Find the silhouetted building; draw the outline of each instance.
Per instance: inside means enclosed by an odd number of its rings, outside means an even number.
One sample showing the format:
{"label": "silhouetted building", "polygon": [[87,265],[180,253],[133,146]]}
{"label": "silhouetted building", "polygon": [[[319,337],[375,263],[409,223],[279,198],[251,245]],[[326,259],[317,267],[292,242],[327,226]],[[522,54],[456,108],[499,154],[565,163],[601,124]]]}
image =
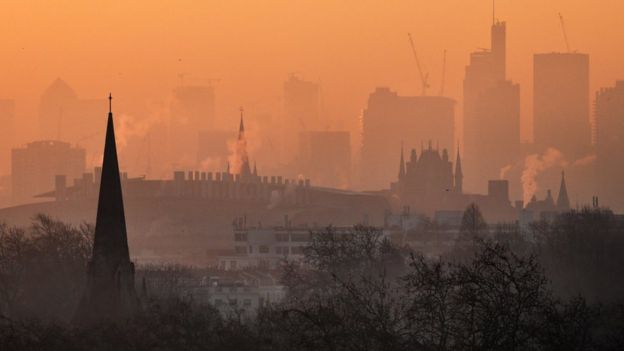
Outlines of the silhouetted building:
{"label": "silhouetted building", "polygon": [[351,143],[349,131],[309,131],[299,133],[299,149],[297,161],[297,171],[307,178],[313,179],[315,184],[321,186],[346,189],[351,186]]}
{"label": "silhouetted building", "polygon": [[11,148],[14,147],[15,127],[15,104],[14,100],[4,99],[0,99],[0,125],[2,126],[3,132],[2,138],[0,138],[0,176],[9,175],[10,173],[10,160]]}
{"label": "silhouetted building", "polygon": [[598,193],[602,203],[619,211],[624,210],[624,188],[621,183],[624,177],[624,81],[616,81],[615,87],[603,88],[596,94],[594,117],[595,125],[596,148],[597,154],[596,166]]}
{"label": "silhouetted building", "polygon": [[538,200],[534,194],[524,209],[526,217],[528,215],[532,220],[543,219],[550,219],[555,218],[556,214],[570,210],[570,204],[565,179],[565,175],[562,171],[561,178],[560,188],[556,202],[553,197],[550,189],[547,190],[546,197],[542,200]]}
{"label": "silhouetted building", "polygon": [[397,147],[401,141],[405,141],[407,149],[416,148],[425,140],[434,140],[440,148],[452,149],[454,142],[454,115],[455,101],[449,98],[437,96],[419,96],[411,97],[401,96],[387,88],[377,88],[369,97],[367,106],[363,113],[362,121],[363,125],[362,143],[360,167],[360,176],[362,185],[368,188],[377,189],[385,187],[396,175],[396,164],[393,160],[396,154]]}
{"label": "silhouetted building", "polygon": [[534,88],[533,92],[534,126],[534,141],[537,147],[544,149],[548,147],[554,147],[563,153],[566,158],[572,160],[584,155],[588,150],[591,144],[591,133],[589,117],[589,55],[578,53],[550,53],[534,55]]}
{"label": "silhouetted building", "polygon": [[106,134],[99,197],[92,257],[88,264],[87,275],[87,284],[84,296],[79,305],[74,322],[78,325],[84,326],[102,322],[121,322],[136,313],[139,307],[139,303],[135,288],[135,266],[130,260],[120,176],[115,141],[113,118],[112,111],[109,110]]}
{"label": "silhouetted building", "polygon": [[101,156],[101,146],[97,137],[101,133],[96,126],[98,118],[106,111],[101,108],[106,105],[103,99],[81,99],[71,87],[59,77],[41,95],[39,107],[39,133],[40,140],[58,140],[81,145],[90,154],[94,153]]}
{"label": "silhouetted building", "polygon": [[414,213],[433,217],[442,214],[461,214],[469,204],[474,203],[480,207],[486,219],[491,222],[511,221],[516,219],[517,212],[511,205],[509,193],[509,184],[507,180],[488,180],[487,194],[468,194],[463,191],[463,180],[462,161],[458,151],[454,170],[447,150],[445,149],[441,152],[429,143],[428,148],[421,150],[420,155],[414,148],[410,153],[409,157],[406,161],[402,150],[401,153],[398,176],[396,182],[391,183],[390,188],[386,195],[395,212],[400,211],[407,208]]}
{"label": "silhouetted building", "polygon": [[472,53],[470,57],[470,63],[466,68],[463,88],[464,108],[464,153],[466,161],[466,188],[473,191],[479,191],[483,190],[481,179],[493,179],[498,178],[501,169],[516,160],[520,147],[520,117],[519,86],[506,79],[506,23],[495,21],[491,28],[491,50],[484,50]]}
{"label": "silhouetted building", "polygon": [[68,143],[57,141],[38,141],[27,144],[24,148],[16,148],[12,149],[11,163],[12,203],[15,205],[34,201],[34,196],[55,187],[55,177],[60,176],[70,179],[81,178],[86,168],[86,154],[84,148],[73,147]]}

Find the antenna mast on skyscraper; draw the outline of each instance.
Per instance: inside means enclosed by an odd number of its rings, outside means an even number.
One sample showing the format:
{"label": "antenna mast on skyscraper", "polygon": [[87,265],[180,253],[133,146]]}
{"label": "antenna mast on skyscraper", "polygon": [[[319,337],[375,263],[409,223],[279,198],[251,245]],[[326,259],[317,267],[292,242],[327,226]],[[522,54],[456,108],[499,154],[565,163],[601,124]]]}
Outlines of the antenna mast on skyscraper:
{"label": "antenna mast on skyscraper", "polygon": [[495,6],[495,1],[497,0],[492,0],[493,5],[492,8],[492,18],[493,22],[492,23],[493,25],[496,24],[495,9],[496,9]]}

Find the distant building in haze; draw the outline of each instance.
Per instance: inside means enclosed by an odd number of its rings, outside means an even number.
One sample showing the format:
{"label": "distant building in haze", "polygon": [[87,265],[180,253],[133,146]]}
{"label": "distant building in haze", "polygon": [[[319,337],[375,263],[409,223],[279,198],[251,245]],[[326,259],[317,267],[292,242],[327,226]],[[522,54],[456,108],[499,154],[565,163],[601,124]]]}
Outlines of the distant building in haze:
{"label": "distant building in haze", "polygon": [[597,156],[596,167],[598,194],[603,204],[611,207],[618,211],[624,210],[624,189],[621,184],[624,176],[624,81],[617,81],[615,87],[603,88],[596,94],[594,117],[596,129],[595,139]]}
{"label": "distant building in haze", "polygon": [[328,127],[321,118],[320,107],[320,87],[318,83],[304,80],[300,78],[295,74],[291,74],[288,79],[283,85],[283,103],[284,115],[279,127],[280,137],[280,156],[282,162],[288,162],[296,157],[299,133],[305,131],[324,130]]}
{"label": "distant building in haze", "polygon": [[331,187],[344,189],[350,187],[351,183],[351,169],[352,165],[351,152],[351,144],[350,133],[346,131],[308,131],[299,133],[299,148],[297,160],[297,171],[307,178],[313,179],[317,186]]}
{"label": "distant building in haze", "polygon": [[3,134],[0,140],[0,176],[2,176],[10,174],[10,160],[11,148],[14,147],[15,139],[15,104],[14,100],[6,99],[0,99],[0,125],[2,125],[3,130]]}
{"label": "distant building in haze", "polygon": [[28,144],[21,148],[13,148],[11,156],[11,162],[12,204],[16,205],[33,201],[33,196],[55,187],[55,177],[61,176],[67,179],[79,179],[86,170],[86,154],[83,148],[72,146],[68,143],[57,141],[36,141]]}
{"label": "distant building in haze", "polygon": [[202,133],[213,130],[215,122],[215,95],[213,86],[184,85],[178,87],[173,90],[173,98],[170,108],[169,135],[168,134],[171,161],[173,165],[180,163],[186,166],[195,166],[200,156],[205,150],[200,151],[200,145],[199,138]]}
{"label": "distant building in haze", "polygon": [[501,169],[516,160],[520,147],[520,120],[519,85],[506,80],[506,22],[494,21],[491,28],[491,49],[474,52],[470,56],[470,62],[466,69],[463,87],[464,111],[464,152],[466,163],[466,186],[469,191],[484,191],[482,179],[497,179]]}
{"label": "distant building in haze", "polygon": [[435,96],[401,96],[387,88],[377,88],[369,97],[367,106],[363,113],[362,120],[363,128],[360,168],[360,182],[365,188],[378,189],[385,187],[390,181],[396,177],[396,155],[398,147],[403,140],[408,149],[419,147],[425,140],[433,140],[440,149],[452,149],[455,143],[454,134],[454,121],[455,101],[447,97]]}
{"label": "distant building in haze", "polygon": [[520,155],[520,88],[518,84],[514,84],[510,81],[504,80],[496,83],[482,92],[476,103],[475,112],[479,120],[477,124],[480,128],[477,132],[478,140],[473,146],[477,156],[473,159],[474,165],[470,174],[477,176],[481,179],[498,179],[501,175],[501,169],[508,165],[512,165]]}
{"label": "distant building in haze", "polygon": [[101,156],[101,144],[97,136],[102,134],[97,127],[98,118],[104,113],[105,100],[99,99],[85,99],[79,98],[75,91],[63,80],[58,77],[41,95],[39,107],[39,140],[55,140],[64,141],[74,144],[80,144],[90,154],[96,153]]}
{"label": "distant building in haze", "polygon": [[578,53],[550,53],[534,55],[534,84],[533,95],[534,123],[534,142],[538,148],[554,147],[563,153],[566,158],[572,160],[585,155],[591,144],[591,134],[589,115],[589,55]]}

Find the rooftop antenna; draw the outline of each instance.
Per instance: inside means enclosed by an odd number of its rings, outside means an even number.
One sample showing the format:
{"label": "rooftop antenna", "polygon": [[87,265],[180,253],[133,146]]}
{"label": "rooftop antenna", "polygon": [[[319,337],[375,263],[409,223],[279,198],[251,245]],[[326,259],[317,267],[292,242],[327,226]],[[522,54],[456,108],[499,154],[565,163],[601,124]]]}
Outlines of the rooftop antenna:
{"label": "rooftop antenna", "polygon": [[567,34],[563,17],[561,13],[559,13],[559,16],[561,27],[565,42],[567,51],[567,53],[571,53],[571,50]]}
{"label": "rooftop antenna", "polygon": [[496,0],[492,0],[492,23],[494,26],[497,22],[496,15]]}

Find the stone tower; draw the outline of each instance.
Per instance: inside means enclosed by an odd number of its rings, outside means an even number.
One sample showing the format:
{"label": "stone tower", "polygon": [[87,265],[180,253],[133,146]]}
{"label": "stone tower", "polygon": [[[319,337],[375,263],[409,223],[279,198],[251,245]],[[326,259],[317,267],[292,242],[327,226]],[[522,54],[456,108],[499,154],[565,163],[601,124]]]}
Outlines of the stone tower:
{"label": "stone tower", "polygon": [[96,224],[92,257],[87,268],[87,284],[85,293],[79,305],[74,322],[79,325],[87,325],[105,322],[117,322],[129,318],[137,311],[139,304],[136,292],[134,279],[135,271],[134,264],[130,261],[122,194],[115,140],[112,112],[110,111],[112,98],[109,94],[109,110],[106,134]]}

